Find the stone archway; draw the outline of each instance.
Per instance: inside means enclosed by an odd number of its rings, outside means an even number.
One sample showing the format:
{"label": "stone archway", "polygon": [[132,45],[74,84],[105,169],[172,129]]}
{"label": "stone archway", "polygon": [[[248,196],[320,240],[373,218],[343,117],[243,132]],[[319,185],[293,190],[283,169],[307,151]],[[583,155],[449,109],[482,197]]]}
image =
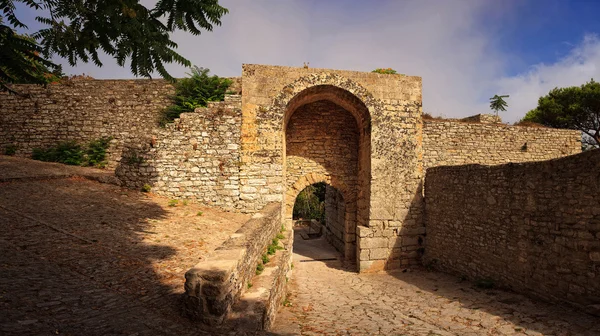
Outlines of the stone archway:
{"label": "stone archway", "polygon": [[317,182],[325,182],[342,192],[345,203],[344,212],[345,223],[342,241],[335,244],[348,260],[353,260],[357,257],[356,234],[358,225],[367,226],[369,218],[371,172],[370,168],[371,146],[371,112],[379,108],[377,101],[361,86],[340,76],[332,74],[316,74],[304,77],[285,87],[275,100],[273,108],[283,111],[283,168],[286,191],[283,198],[286,219],[291,219],[293,205],[297,195],[304,187]]}

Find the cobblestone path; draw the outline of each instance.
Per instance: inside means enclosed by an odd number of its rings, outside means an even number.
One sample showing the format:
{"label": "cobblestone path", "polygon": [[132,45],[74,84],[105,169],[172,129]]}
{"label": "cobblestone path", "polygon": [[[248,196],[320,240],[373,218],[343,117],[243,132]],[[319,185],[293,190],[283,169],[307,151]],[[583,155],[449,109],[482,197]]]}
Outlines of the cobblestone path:
{"label": "cobblestone path", "polygon": [[239,228],[249,216],[216,211],[193,204],[170,207],[166,199],[76,177],[62,171],[64,166],[24,161],[4,160],[0,158],[0,197],[0,335],[211,335],[215,333],[180,316],[178,299],[183,291],[184,273]]}
{"label": "cobblestone path", "polygon": [[499,290],[482,290],[470,283],[449,275],[423,270],[374,274],[356,274],[345,269],[339,260],[314,261],[320,259],[330,259],[337,255],[324,240],[304,240],[295,236],[294,251],[294,267],[289,300],[292,306],[281,309],[273,332],[281,334],[324,335],[561,335],[600,335],[600,318],[590,316],[566,307],[538,302],[517,294]]}

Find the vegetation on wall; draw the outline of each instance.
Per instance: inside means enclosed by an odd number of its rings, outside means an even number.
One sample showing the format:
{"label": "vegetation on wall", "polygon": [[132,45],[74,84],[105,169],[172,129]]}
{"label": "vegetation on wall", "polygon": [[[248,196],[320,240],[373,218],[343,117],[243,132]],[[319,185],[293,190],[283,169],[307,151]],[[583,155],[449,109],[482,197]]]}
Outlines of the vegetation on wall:
{"label": "vegetation on wall", "polygon": [[[78,1],[66,0],[0,0],[0,11],[7,22],[0,22],[0,54],[3,67],[0,71],[0,91],[10,90],[7,84],[13,84],[16,79],[35,84],[46,84],[41,78],[47,71],[31,64],[36,62],[52,70],[58,66],[49,60],[50,56],[57,55],[66,59],[73,66],[80,62],[91,62],[101,67],[100,52],[113,57],[118,65],[123,66],[128,61],[132,75],[150,78],[153,73],[157,73],[165,78],[174,80],[166,70],[164,64],[173,62],[187,66],[192,65],[189,61],[175,51],[177,45],[171,38],[170,34],[180,29],[198,36],[202,30],[211,31],[214,25],[220,25],[222,16],[228,13],[227,9],[219,5],[218,0],[158,0],[153,7],[147,7],[138,0],[82,0]],[[44,27],[31,35],[35,41],[20,37],[14,33],[15,29],[27,30],[28,26],[18,19],[16,2],[30,16],[32,11],[37,11],[41,16],[35,18]]]}
{"label": "vegetation on wall", "polygon": [[325,203],[326,183],[320,182],[307,187],[298,194],[293,210],[293,219],[315,219],[324,222],[325,214]]}
{"label": "vegetation on wall", "polygon": [[398,74],[397,71],[391,68],[378,68],[372,71],[373,73],[386,74]]}
{"label": "vegetation on wall", "polygon": [[91,166],[102,168],[106,165],[105,156],[106,158],[106,151],[112,138],[106,137],[105,137],[92,141],[84,147],[74,141],[64,141],[53,147],[41,148],[33,148],[32,159],[49,162],[57,162],[70,165]]}
{"label": "vegetation on wall", "polygon": [[190,77],[178,80],[175,84],[176,94],[172,97],[173,105],[169,106],[164,112],[159,124],[163,125],[172,122],[179,117],[181,113],[188,112],[192,112],[199,107],[206,107],[209,101],[222,101],[224,96],[232,82],[230,79],[220,77],[216,75],[209,76],[210,69],[194,66],[188,74]]}
{"label": "vegetation on wall", "polygon": [[584,149],[595,148],[600,147],[600,83],[593,80],[583,85],[563,88],[556,88],[550,91],[548,95],[540,97],[536,108],[528,112],[522,121],[527,122],[533,122],[555,128],[563,128],[579,130],[584,133],[583,142]]}

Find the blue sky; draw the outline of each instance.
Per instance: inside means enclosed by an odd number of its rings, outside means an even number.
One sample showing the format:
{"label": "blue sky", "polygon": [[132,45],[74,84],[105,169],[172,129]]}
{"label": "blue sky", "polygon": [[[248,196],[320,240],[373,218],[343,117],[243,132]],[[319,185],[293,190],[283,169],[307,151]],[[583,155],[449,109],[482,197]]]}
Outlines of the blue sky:
{"label": "blue sky", "polygon": [[[517,121],[530,109],[535,107],[539,97],[555,87],[581,84],[592,78],[600,78],[600,21],[596,17],[600,10],[600,1],[582,0],[316,0],[220,0],[231,12],[223,18],[223,25],[198,37],[180,32],[173,34],[179,46],[178,51],[197,65],[207,67],[220,76],[239,76],[242,63],[251,63],[299,66],[308,61],[311,67],[369,71],[378,67],[391,67],[402,73],[423,77],[423,109],[427,112],[448,117],[462,117],[478,113],[489,113],[488,99],[495,94],[509,94],[509,110],[501,115],[506,122]],[[119,68],[110,58],[104,57],[105,66],[99,69],[92,64],[81,64],[74,68],[65,65],[65,71],[70,74],[86,73],[96,78],[132,78],[127,67]],[[36,13],[19,10],[19,14],[34,29],[40,26],[31,20]],[[176,65],[166,67],[176,76],[184,76],[187,70]],[[142,0],[151,5],[151,0]]]}

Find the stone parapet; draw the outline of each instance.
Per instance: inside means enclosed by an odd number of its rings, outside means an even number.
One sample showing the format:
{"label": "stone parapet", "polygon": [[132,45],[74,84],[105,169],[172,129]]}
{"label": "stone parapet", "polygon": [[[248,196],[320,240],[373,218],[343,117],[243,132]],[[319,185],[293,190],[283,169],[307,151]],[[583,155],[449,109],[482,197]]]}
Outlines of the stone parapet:
{"label": "stone parapet", "polygon": [[185,292],[183,302],[183,313],[188,317],[212,325],[217,325],[222,323],[230,312],[233,305],[237,302],[246,286],[255,274],[257,264],[269,244],[281,229],[281,205],[277,203],[271,203],[258,212],[214,252],[210,257],[196,265],[186,273]]}

